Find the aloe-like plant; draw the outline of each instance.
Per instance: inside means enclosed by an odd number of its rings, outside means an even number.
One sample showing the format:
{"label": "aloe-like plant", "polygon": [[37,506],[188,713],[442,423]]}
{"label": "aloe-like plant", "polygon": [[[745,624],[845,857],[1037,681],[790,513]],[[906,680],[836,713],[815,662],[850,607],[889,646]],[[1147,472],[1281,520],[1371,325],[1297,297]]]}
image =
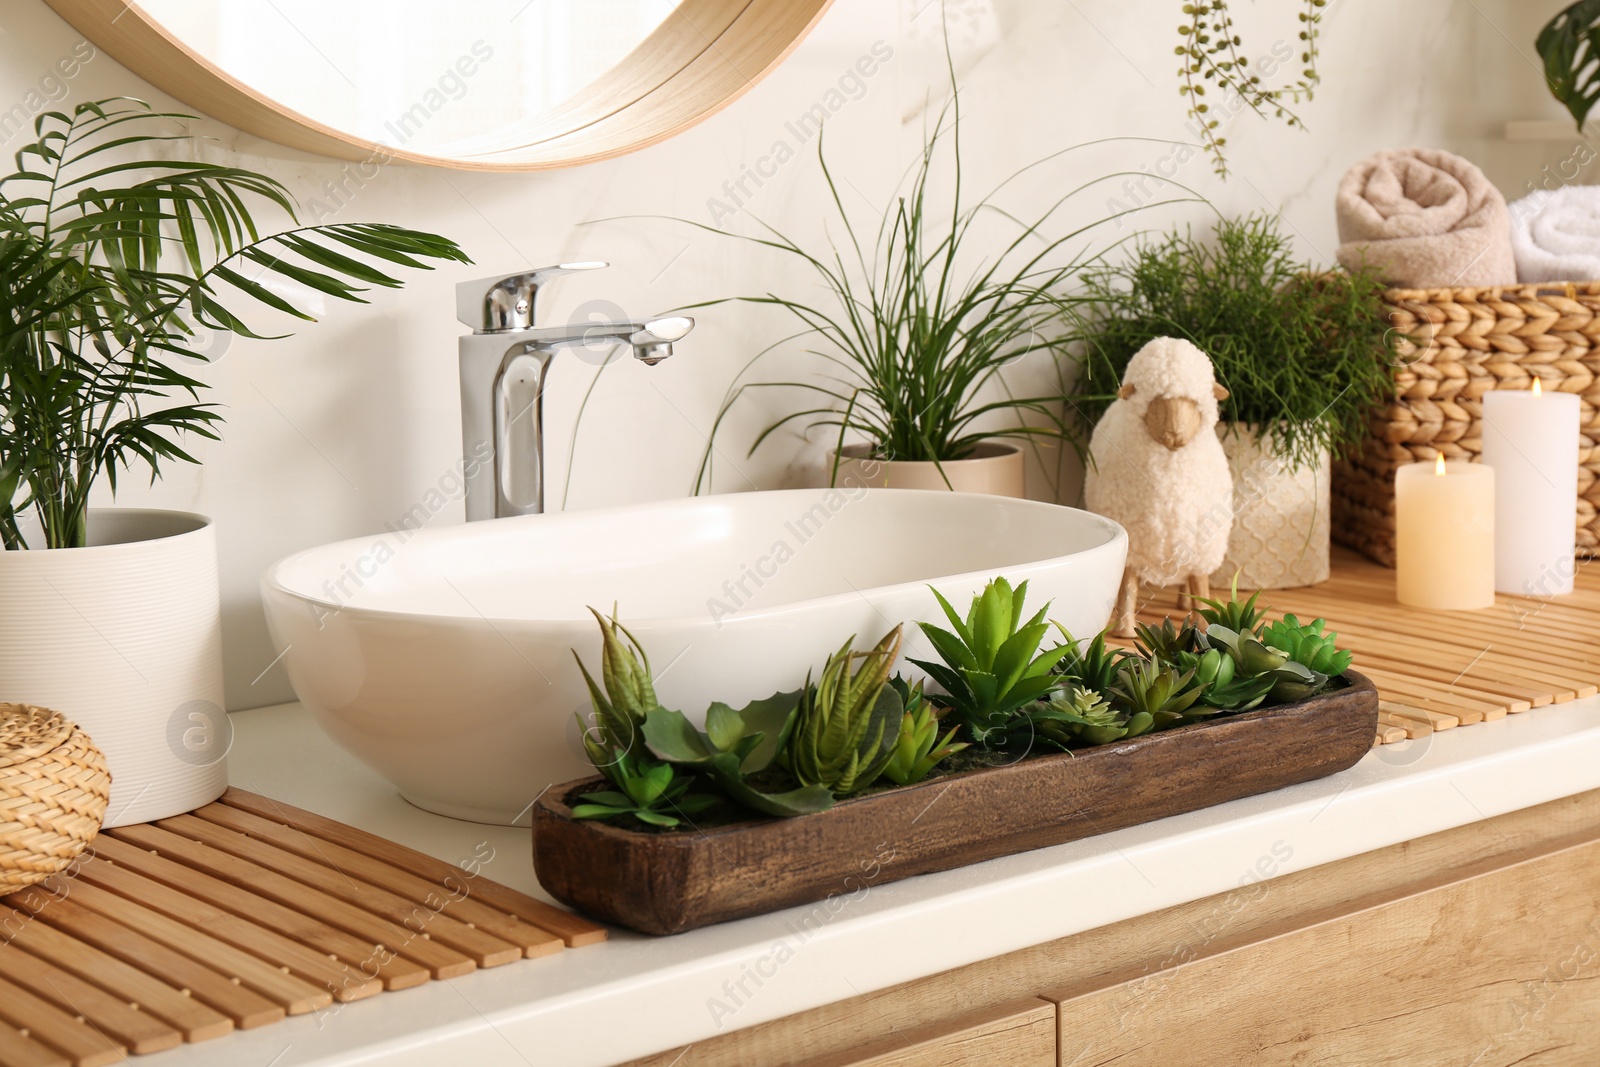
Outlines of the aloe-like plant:
{"label": "aloe-like plant", "polygon": [[1108,695],[1130,717],[1148,715],[1155,730],[1177,724],[1198,700],[1202,691],[1194,682],[1194,673],[1156,660],[1135,657],[1124,661],[1119,670],[1118,681]]}
{"label": "aloe-like plant", "polygon": [[[897,625],[867,653],[853,653],[853,636],[828,659],[815,685],[808,684],[801,697],[797,720],[787,753],[788,767],[802,784],[825,787],[836,796],[846,796],[870,786],[894,757],[904,710],[898,690],[887,683],[901,643],[902,629]],[[862,662],[853,672],[850,665],[858,659]]]}
{"label": "aloe-like plant", "polygon": [[[281,294],[282,282],[339,300],[362,302],[368,286],[398,287],[390,267],[431,269],[426,260],[471,262],[456,244],[442,237],[390,225],[351,223],[300,226],[288,189],[269,177],[244,169],[207,163],[128,157],[190,141],[175,125],[193,116],[158,112],[138,100],[120,98],[79,104],[70,114],[49,110],[35,120],[37,139],[17,152],[17,171],[0,179],[0,544],[9,550],[84,546],[90,489],[103,477],[114,491],[119,474],[142,464],[157,478],[164,462],[195,462],[184,437],[217,438],[221,416],[215,405],[199,401],[204,384],[184,370],[180,360],[204,361],[196,336],[200,328],[263,338],[242,316],[242,305],[312,319]],[[264,233],[255,216],[262,208],[287,220],[289,228]],[[31,545],[20,520],[31,511],[41,531]]]}
{"label": "aloe-like plant", "polygon": [[604,818],[628,814],[650,825],[669,828],[714,804],[716,796],[689,793],[695,775],[682,773],[667,762],[653,759],[643,743],[643,731],[651,716],[663,713],[655,694],[647,655],[632,634],[613,616],[609,619],[591,607],[602,634],[601,684],[597,684],[574,649],[574,655],[590,694],[595,717],[591,727],[578,718],[583,745],[592,765],[618,788],[581,795],[584,802],[573,807],[574,818]]}
{"label": "aloe-like plant", "polygon": [[635,637],[613,616],[608,618],[590,606],[602,634],[601,675],[603,685],[597,684],[575,649],[573,654],[588,689],[594,714],[593,725],[584,723],[581,713],[577,715],[583,744],[592,764],[603,771],[613,761],[615,752],[636,752],[639,747],[640,734],[649,713],[659,707],[647,655]]}
{"label": "aloe-like plant", "polygon": [[960,726],[953,726],[940,737],[939,731],[940,723],[935,707],[924,695],[922,681],[910,684],[896,674],[889,683],[900,697],[904,710],[900,730],[890,758],[884,768],[883,775],[900,785],[908,785],[923,780],[942,761],[971,746],[964,742],[953,743]]}
{"label": "aloe-like plant", "polygon": [[1012,735],[1019,722],[1016,712],[1048,691],[1058,681],[1053,669],[1072,651],[1066,644],[1041,652],[1040,646],[1050,626],[1046,621],[1048,603],[1024,623],[1022,615],[1028,582],[1022,582],[1014,589],[1004,577],[992,579],[972,602],[964,620],[937,590],[932,590],[954,632],[929,623],[918,624],[943,662],[910,660],[926,671],[946,692],[934,697],[967,731],[973,741],[986,747],[996,747],[1016,739]]}
{"label": "aloe-like plant", "polygon": [[1107,692],[1116,681],[1118,665],[1127,653],[1120,649],[1108,649],[1105,639],[1106,634],[1103,630],[1087,643],[1074,638],[1072,634],[1057,624],[1067,650],[1054,669],[1058,678],[1097,693]]}
{"label": "aloe-like plant", "polygon": [[1238,576],[1236,573],[1230,585],[1230,593],[1228,599],[1196,597],[1198,614],[1210,625],[1222,626],[1237,633],[1254,633],[1260,625],[1265,613],[1258,606],[1260,591],[1256,591],[1245,601],[1239,601],[1237,585]]}

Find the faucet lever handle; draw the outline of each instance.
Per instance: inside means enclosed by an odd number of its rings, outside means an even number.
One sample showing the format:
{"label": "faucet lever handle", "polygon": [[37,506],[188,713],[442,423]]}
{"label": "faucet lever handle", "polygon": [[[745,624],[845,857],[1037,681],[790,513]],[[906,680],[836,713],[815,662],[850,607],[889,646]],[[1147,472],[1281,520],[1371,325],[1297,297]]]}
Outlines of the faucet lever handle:
{"label": "faucet lever handle", "polygon": [[608,263],[602,260],[561,264],[533,269],[509,276],[490,277],[459,283],[456,288],[458,320],[478,332],[494,332],[529,329],[536,325],[537,297],[543,285],[559,276],[606,267]]}

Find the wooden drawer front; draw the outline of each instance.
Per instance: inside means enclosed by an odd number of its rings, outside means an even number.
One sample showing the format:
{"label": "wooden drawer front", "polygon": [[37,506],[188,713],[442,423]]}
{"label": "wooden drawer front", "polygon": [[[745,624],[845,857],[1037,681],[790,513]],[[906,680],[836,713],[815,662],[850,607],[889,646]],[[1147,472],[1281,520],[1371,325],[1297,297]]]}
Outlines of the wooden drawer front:
{"label": "wooden drawer front", "polygon": [[1002,1004],[941,1023],[910,1029],[872,1044],[804,1062],[803,1067],[1053,1067],[1056,1063],[1056,1007],[1051,1003],[1034,998]]}
{"label": "wooden drawer front", "polygon": [[1210,955],[1197,943],[1175,958],[1193,961],[1078,995],[1059,998],[1060,1062],[1084,1067],[1113,1063],[1120,1067],[1315,1065],[1322,1067],[1367,1067],[1372,1064],[1591,1067],[1600,1059],[1600,847],[1592,840],[1317,922],[1279,930],[1239,947]]}

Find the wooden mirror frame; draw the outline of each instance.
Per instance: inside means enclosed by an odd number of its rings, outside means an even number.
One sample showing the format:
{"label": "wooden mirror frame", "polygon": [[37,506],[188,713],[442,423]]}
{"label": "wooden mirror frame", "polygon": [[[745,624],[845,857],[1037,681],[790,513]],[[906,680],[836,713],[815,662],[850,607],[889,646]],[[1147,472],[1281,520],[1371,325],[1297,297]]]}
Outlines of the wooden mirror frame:
{"label": "wooden mirror frame", "polygon": [[60,16],[103,51],[158,88],[203,113],[245,131],[286,146],[349,161],[401,162],[475,171],[529,171],[574,166],[626,154],[672,137],[727,106],[774,69],[810,31],[833,0],[683,0],[669,17],[620,64],[556,108],[471,141],[469,154],[438,156],[379,143],[335,129],[289,109],[232,76],[182,42],[138,5],[121,0],[45,0]]}

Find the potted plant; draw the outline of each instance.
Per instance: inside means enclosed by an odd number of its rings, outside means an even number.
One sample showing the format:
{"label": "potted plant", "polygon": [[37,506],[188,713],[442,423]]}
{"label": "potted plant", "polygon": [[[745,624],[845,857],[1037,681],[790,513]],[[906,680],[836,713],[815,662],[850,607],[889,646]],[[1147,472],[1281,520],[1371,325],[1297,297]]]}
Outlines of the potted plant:
{"label": "potted plant", "polygon": [[1321,271],[1295,260],[1274,216],[1220,219],[1209,243],[1184,230],[1140,243],[1125,262],[1103,262],[1082,273],[1086,292],[1093,298],[1080,335],[1082,368],[1073,402],[1094,421],[1115,395],[1130,356],[1157,336],[1188,339],[1211,357],[1219,383],[1229,391],[1218,427],[1233,473],[1236,515],[1226,561],[1215,579],[1257,589],[1309,585],[1328,577],[1330,526],[1330,462],[1366,438],[1371,409],[1392,395],[1392,345],[1379,279],[1369,272]]}
{"label": "potted plant", "polygon": [[1265,620],[1254,598],[1202,601],[1203,630],[1190,622],[1140,627],[1136,648],[1109,649],[1104,640],[1049,642],[1048,605],[1030,616],[1023,611],[1027,589],[996,577],[962,614],[936,593],[951,628],[920,624],[936,658],[913,661],[938,691],[892,673],[902,637],[898,625],[865,653],[846,640],[802,687],[736,709],[713,703],[698,723],[658,704],[646,653],[620,623],[601,616],[601,685],[583,667],[594,709],[593,723],[579,721],[596,777],[546,789],[534,808],[534,864],[541,883],[552,895],[597,917],[659,935],[857,891],[871,885],[1076,839],[1320,777],[1350,767],[1369,750],[1377,722],[1377,693],[1319,621]]}
{"label": "potted plant", "polygon": [[273,286],[282,281],[342,300],[360,301],[364,286],[401,284],[376,264],[426,268],[425,258],[467,262],[454,242],[384,224],[302,226],[262,235],[254,214],[263,207],[294,219],[294,203],[282,184],[249,170],[184,160],[130,158],[186,144],[173,123],[191,116],[158,113],[132,99],[111,99],[39,116],[36,141],[18,152],[18,170],[0,182],[0,545],[0,694],[60,711],[84,727],[105,754],[114,780],[107,826],[165,817],[213,800],[225,788],[219,599],[213,529],[203,516],[175,512],[91,507],[91,490],[140,469],[158,478],[164,462],[195,462],[184,436],[216,439],[221,414],[198,398],[204,384],[184,371],[182,360],[201,361],[200,330],[219,330],[260,338],[234,309],[245,303],[308,319]]}
{"label": "potted plant", "polygon": [[[821,300],[765,294],[708,301],[694,307],[743,302],[779,308],[795,320],[799,332],[756,355],[736,377],[716,418],[695,482],[696,493],[709,486],[717,430],[733,405],[750,389],[793,388],[810,393],[819,401],[776,420],[761,431],[750,448],[751,455],[777,430],[801,420],[832,432],[835,442],[828,458],[830,484],[950,490],[1024,496],[1024,457],[1019,442],[1049,440],[1077,442],[1058,395],[1017,396],[1001,377],[1002,370],[1037,353],[1060,355],[1066,324],[1088,298],[1068,293],[1068,283],[1090,256],[1065,251],[1088,231],[1138,208],[1108,216],[1053,239],[1041,236],[1051,214],[1095,182],[1079,186],[1030,223],[1017,219],[998,204],[997,195],[1015,178],[1046,160],[1027,166],[974,202],[963,200],[959,92],[937,120],[905,187],[886,208],[875,234],[866,238],[851,221],[819,141],[819,158],[832,213],[845,247],[811,251],[769,226],[760,238],[731,234],[697,223],[702,229],[793,257],[814,274]],[[746,375],[766,354],[799,339],[824,363],[825,381],[744,381]],[[987,240],[989,221],[1013,227],[998,243]],[[1014,416],[1016,425],[993,426],[996,416]],[[950,174],[936,174],[947,160]],[[936,191],[949,185],[948,200]]]}

